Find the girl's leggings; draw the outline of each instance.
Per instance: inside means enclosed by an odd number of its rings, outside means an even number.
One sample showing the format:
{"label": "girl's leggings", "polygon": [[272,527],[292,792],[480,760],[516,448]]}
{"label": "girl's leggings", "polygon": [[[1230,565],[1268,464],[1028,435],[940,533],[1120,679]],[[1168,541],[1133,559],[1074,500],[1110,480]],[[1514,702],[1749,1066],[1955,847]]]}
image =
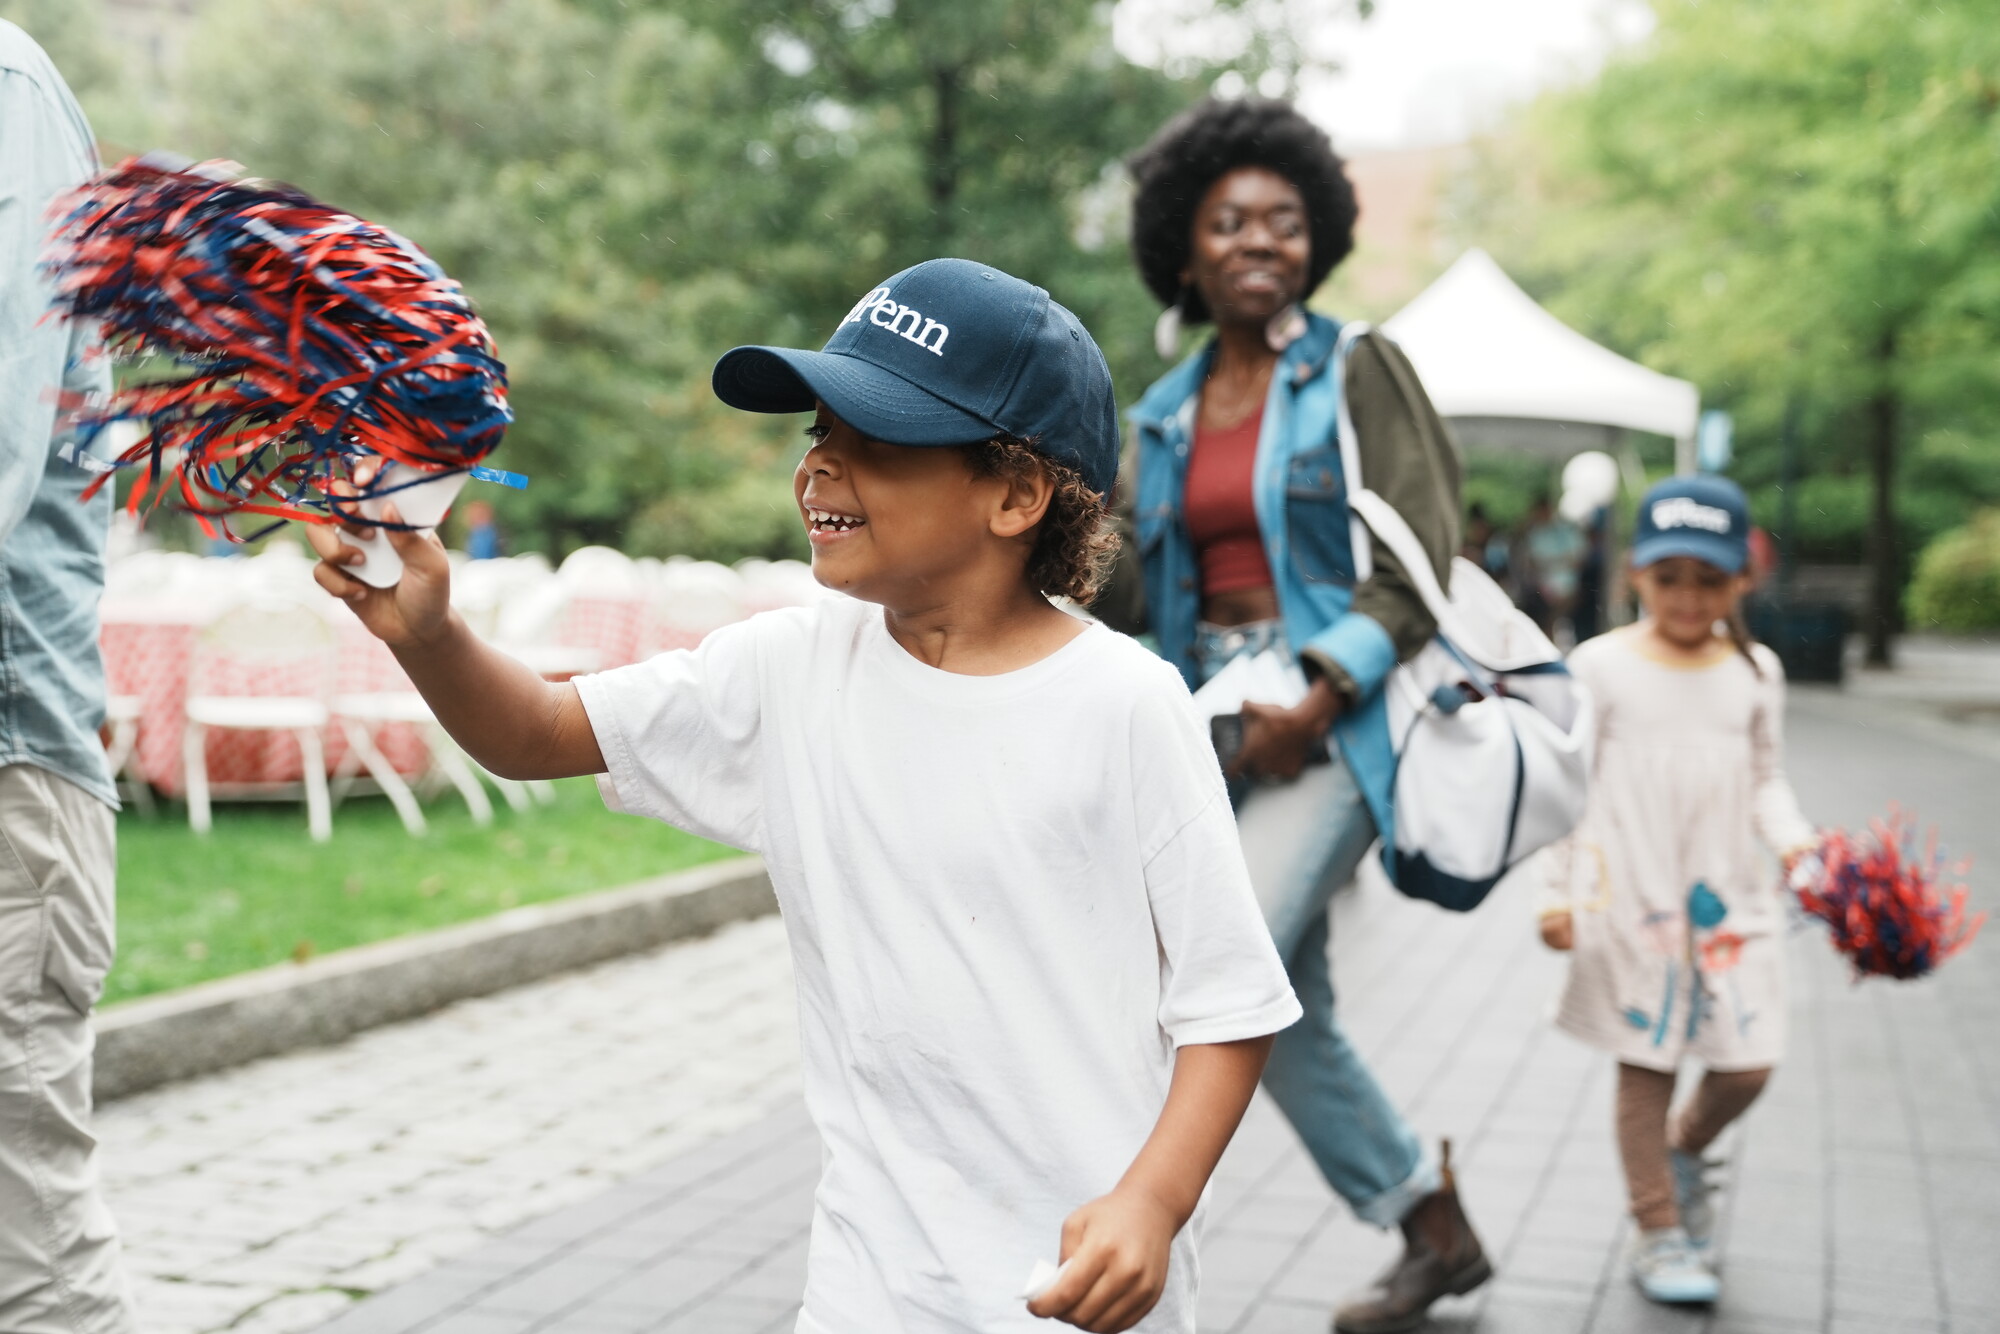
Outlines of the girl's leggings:
{"label": "girl's leggings", "polygon": [[1771,1075],[1771,1068],[1731,1072],[1707,1071],[1670,1132],[1668,1124],[1675,1075],[1620,1062],[1616,1118],[1620,1152],[1628,1186],[1632,1215],[1640,1228],[1655,1229],[1673,1226],[1680,1222],[1668,1154],[1670,1147],[1698,1155],[1753,1103]]}

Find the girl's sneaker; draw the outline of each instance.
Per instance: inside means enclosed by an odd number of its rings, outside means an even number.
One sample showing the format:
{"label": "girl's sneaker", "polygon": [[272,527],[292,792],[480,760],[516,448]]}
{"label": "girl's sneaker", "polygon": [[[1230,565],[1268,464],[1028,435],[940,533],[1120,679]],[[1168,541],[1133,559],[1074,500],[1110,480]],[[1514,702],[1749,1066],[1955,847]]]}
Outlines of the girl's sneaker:
{"label": "girl's sneaker", "polygon": [[1669,1154],[1677,1204],[1682,1227],[1690,1244],[1701,1257],[1707,1258],[1710,1254],[1715,1222],[1714,1189],[1705,1176],[1710,1164],[1700,1156],[1671,1148]]}
{"label": "girl's sneaker", "polygon": [[1690,1243],[1684,1228],[1676,1227],[1639,1231],[1634,1238],[1630,1259],[1631,1276],[1644,1295],[1653,1301],[1668,1304],[1706,1304],[1716,1302],[1720,1289],[1718,1278]]}

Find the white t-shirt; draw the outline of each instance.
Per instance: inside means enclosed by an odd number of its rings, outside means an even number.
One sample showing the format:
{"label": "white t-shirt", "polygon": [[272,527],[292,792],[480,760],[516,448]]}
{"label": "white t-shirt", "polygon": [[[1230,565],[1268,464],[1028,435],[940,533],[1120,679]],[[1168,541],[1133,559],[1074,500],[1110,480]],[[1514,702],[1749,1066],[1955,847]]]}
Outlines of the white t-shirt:
{"label": "white t-shirt", "polygon": [[[1175,1046],[1259,1037],[1290,1025],[1301,1013],[1253,899],[1223,780],[1178,674],[1134,641],[1096,625],[1031,667],[984,678],[939,671],[913,658],[888,635],[880,607],[845,598],[760,616],[715,632],[699,647],[576,681],[609,771],[599,782],[610,805],[764,855],[793,947],[808,1108],[825,1142],[799,1330],[811,1334],[870,1334],[1047,1330],[1016,1295],[1036,1259],[1056,1257],[1064,1217],[1117,1184],[1163,1108]],[[1141,1330],[1192,1331],[1197,1279],[1192,1225],[1175,1241],[1165,1296]]]}

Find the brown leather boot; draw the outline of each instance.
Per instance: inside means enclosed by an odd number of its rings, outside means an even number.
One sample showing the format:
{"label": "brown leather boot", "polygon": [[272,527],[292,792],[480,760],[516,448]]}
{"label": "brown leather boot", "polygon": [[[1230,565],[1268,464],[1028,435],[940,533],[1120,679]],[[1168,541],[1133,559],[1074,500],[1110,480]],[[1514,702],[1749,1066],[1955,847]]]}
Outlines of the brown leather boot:
{"label": "brown leather boot", "polygon": [[1442,1296],[1468,1293],[1491,1277],[1491,1266],[1459,1202],[1450,1159],[1450,1141],[1442,1143],[1441,1188],[1419,1201],[1401,1223],[1407,1245],[1401,1257],[1363,1292],[1337,1309],[1332,1326],[1340,1334],[1400,1334],[1421,1325],[1430,1306]]}

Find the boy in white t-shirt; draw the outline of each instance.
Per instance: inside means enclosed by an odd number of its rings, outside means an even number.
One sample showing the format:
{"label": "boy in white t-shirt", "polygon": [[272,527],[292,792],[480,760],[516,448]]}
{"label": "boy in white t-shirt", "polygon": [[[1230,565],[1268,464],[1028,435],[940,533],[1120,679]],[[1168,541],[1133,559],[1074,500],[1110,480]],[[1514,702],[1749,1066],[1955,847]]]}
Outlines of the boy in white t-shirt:
{"label": "boy in white t-shirt", "polygon": [[[1272,1036],[1301,1013],[1252,897],[1220,771],[1177,673],[1133,641],[1061,612],[1045,595],[1089,596],[1115,544],[1103,523],[1119,445],[1108,370],[1090,335],[1044,291],[983,265],[938,259],[900,273],[861,298],[822,351],[739,347],[716,365],[718,397],[752,411],[817,413],[795,484],[819,582],[854,596],[762,615],[715,632],[698,648],[556,686],[477,640],[448,606],[448,564],[433,536],[391,533],[407,569],[394,589],[373,590],[341,570],[360,555],[329,530],[313,530],[319,580],[391,646],[452,736],[494,772],[519,779],[597,773],[608,803],[764,855],[795,955],[807,1105],[825,1142],[799,1330],[812,1334],[1028,1330],[1049,1316],[1089,1330],[1193,1331],[1198,1274],[1191,1218],[1256,1085]],[[1052,1252],[1067,1263],[1052,1286],[1024,1302],[1022,1277]]]}

